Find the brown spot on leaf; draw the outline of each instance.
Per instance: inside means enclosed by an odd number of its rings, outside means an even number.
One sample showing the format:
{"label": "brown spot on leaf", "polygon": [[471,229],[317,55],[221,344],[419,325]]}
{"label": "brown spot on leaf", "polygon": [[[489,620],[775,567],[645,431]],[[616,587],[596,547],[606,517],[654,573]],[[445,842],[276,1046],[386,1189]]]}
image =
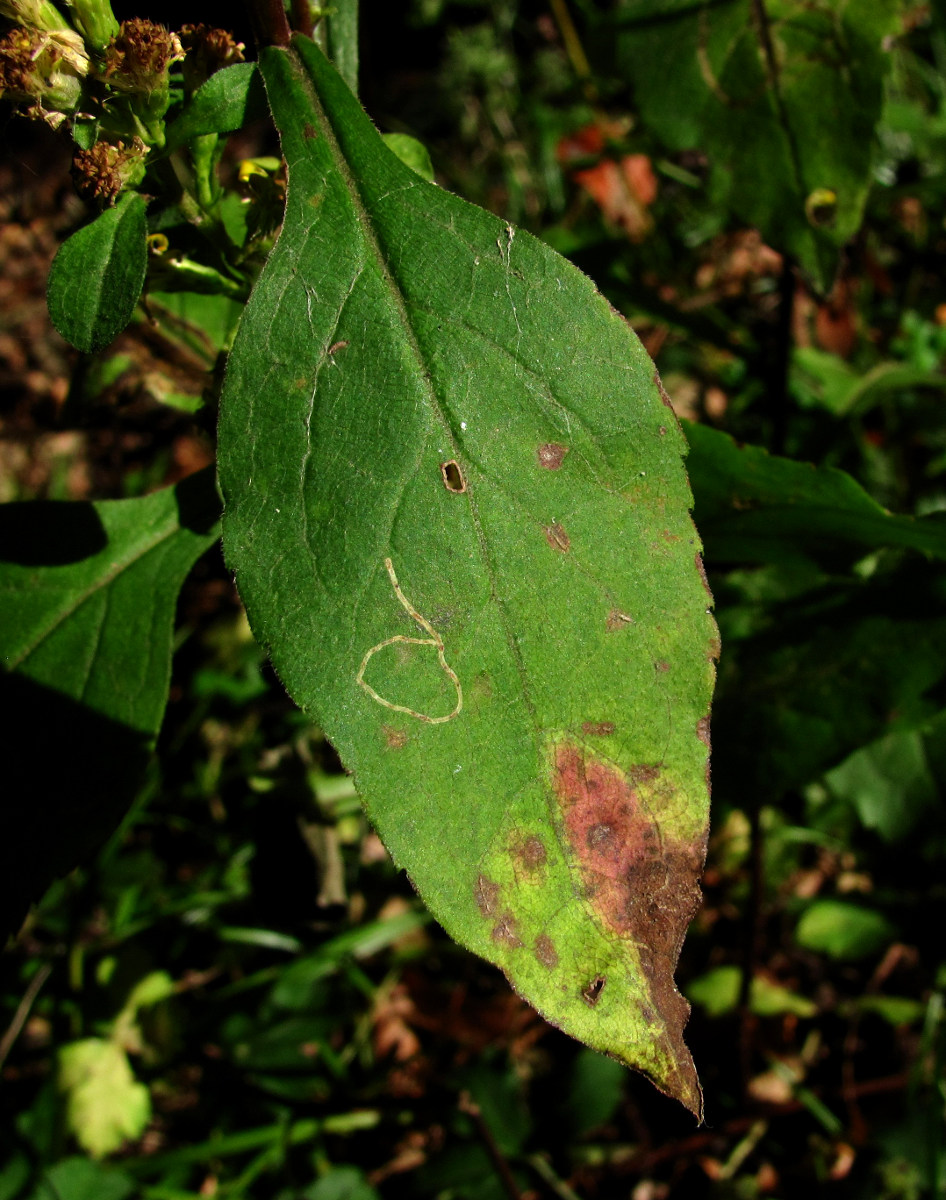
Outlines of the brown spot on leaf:
{"label": "brown spot on leaf", "polygon": [[550,547],[560,552],[564,553],[568,552],[570,545],[570,539],[563,526],[560,523],[556,522],[544,529],[545,537]]}
{"label": "brown spot on leaf", "polygon": [[695,555],[695,564],[701,578],[704,588],[709,599],[712,603],[713,597],[709,585],[703,561],[701,554],[698,551]]}
{"label": "brown spot on leaf", "polygon": [[547,858],[547,852],[544,842],[537,836],[533,834],[523,839],[516,847],[514,852],[522,867],[531,872],[545,865]]}
{"label": "brown spot on leaf", "polygon": [[664,388],[658,372],[655,369],[653,380],[659,392],[662,401],[664,405],[673,411],[673,406],[669,396]]}
{"label": "brown spot on leaf", "polygon": [[348,347],[349,343],[347,340],[340,340],[331,345],[328,350],[328,355],[332,356],[337,352]]}
{"label": "brown spot on leaf", "polygon": [[408,735],[403,731],[384,724],[382,729],[387,747],[392,750],[397,750],[401,749],[408,743],[409,739]]}
{"label": "brown spot on leaf", "polygon": [[466,491],[466,484],[459,466],[455,459],[442,463],[440,468],[444,484],[448,491],[458,494],[462,493]]}
{"label": "brown spot on leaf", "polygon": [[565,456],[569,452],[569,448],[563,445],[555,443],[539,445],[537,453],[540,467],[550,470],[558,470],[561,466]]}
{"label": "brown spot on leaf", "polygon": [[705,855],[705,836],[689,841],[674,838],[660,828],[639,793],[645,782],[651,796],[660,791],[659,771],[649,764],[625,772],[576,745],[565,742],[556,747],[553,780],[567,839],[579,865],[586,895],[602,922],[614,932],[631,940],[638,949],[642,970],[649,984],[650,1002],[660,1016],[665,1047],[676,1067],[666,1086],[696,1113],[700,1109],[700,1093],[692,1061],[682,1039],[690,1007],[675,987],[673,976],[685,932],[701,903],[699,879]]}
{"label": "brown spot on leaf", "polygon": [[707,654],[707,660],[715,664],[719,659],[721,652],[721,642],[718,632],[711,638]]}
{"label": "brown spot on leaf", "polygon": [[523,943],[517,932],[517,922],[510,910],[506,909],[502,914],[499,920],[494,927],[491,935],[494,941],[516,948],[522,947]]}
{"label": "brown spot on leaf", "polygon": [[498,908],[498,904],[500,888],[498,884],[481,873],[477,879],[474,891],[474,895],[478,908],[484,917],[494,916]]}
{"label": "brown spot on leaf", "polygon": [[710,732],[710,715],[708,714],[698,720],[696,729],[698,737],[706,746],[709,749],[711,745]]}
{"label": "brown spot on leaf", "polygon": [[586,736],[608,736],[614,733],[616,728],[615,724],[609,721],[595,722],[583,722],[582,731]]}
{"label": "brown spot on leaf", "polygon": [[656,661],[654,665],[656,670],[660,673],[667,673],[670,669],[670,664],[665,660],[661,659]]}
{"label": "brown spot on leaf", "polygon": [[303,131],[303,135],[306,140],[313,140],[318,137],[317,132],[311,123],[306,122]]}
{"label": "brown spot on leaf", "polygon": [[612,609],[608,614],[606,621],[606,627],[609,632],[613,632],[622,629],[626,628],[633,623],[633,618],[629,615],[617,609]]}
{"label": "brown spot on leaf", "polygon": [[597,976],[583,988],[581,994],[584,1001],[591,1007],[595,1007],[599,1000],[607,979],[601,975]]}
{"label": "brown spot on leaf", "polygon": [[544,934],[537,936],[535,944],[535,955],[540,964],[551,970],[558,965],[559,957],[551,938]]}

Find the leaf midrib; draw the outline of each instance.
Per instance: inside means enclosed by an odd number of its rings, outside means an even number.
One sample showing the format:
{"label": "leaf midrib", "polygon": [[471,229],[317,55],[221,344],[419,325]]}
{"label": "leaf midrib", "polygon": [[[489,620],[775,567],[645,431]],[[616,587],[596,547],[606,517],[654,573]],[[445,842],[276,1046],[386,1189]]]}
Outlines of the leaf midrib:
{"label": "leaf midrib", "polygon": [[[375,231],[364,196],[343,152],[310,75],[295,46],[290,46],[286,51],[300,86],[309,99],[310,105],[344,184],[367,249],[374,260],[383,284],[392,300],[411,353],[417,364],[421,385],[426,391],[431,410],[435,413],[454,452],[461,452],[451,422],[432,383],[432,373],[413,326],[405,296],[387,261]],[[467,495],[484,569],[489,581],[491,596],[496,605],[506,641],[520,681],[522,697],[529,714],[533,744],[537,761],[541,764],[537,716],[528,683],[527,672],[499,592],[497,577],[483,531],[475,499],[471,491]]]}

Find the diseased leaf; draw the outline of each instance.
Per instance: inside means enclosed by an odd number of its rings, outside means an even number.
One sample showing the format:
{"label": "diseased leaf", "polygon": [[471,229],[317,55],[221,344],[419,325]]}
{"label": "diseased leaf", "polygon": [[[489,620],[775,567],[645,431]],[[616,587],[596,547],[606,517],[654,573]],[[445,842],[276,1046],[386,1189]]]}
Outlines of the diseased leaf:
{"label": "diseased leaf", "polygon": [[286,222],[237,332],[221,404],[218,469],[225,500],[225,547],[254,628],[293,697],[318,719],[350,768],[379,831],[436,916],[456,939],[501,967],[517,989],[557,1026],[645,1073],[698,1113],[700,1089],[681,1034],[689,1008],[672,983],[685,927],[697,909],[707,821],[708,714],[717,646],[681,458],[686,445],[642,346],[586,278],[542,243],[419,178],[390,153],[336,73],[312,44],[299,38],[291,51],[264,50],[261,66],[289,168]]}
{"label": "diseased leaf", "polygon": [[147,226],[145,216],[146,198],[136,192],[125,192],[116,203],[65,241],[53,259],[47,287],[47,301],[51,319],[59,333],[80,351],[92,352],[108,345],[129,322],[142,291],[147,264]]}
{"label": "diseased leaf", "polygon": [[[0,936],[5,937],[21,920],[29,903],[58,875],[72,868],[111,832],[130,802],[162,719],[168,690],[175,605],[181,584],[197,557],[214,543],[217,502],[212,473],[206,470],[176,486],[140,499],[98,502],[27,502],[0,506],[0,696],[4,713],[4,836],[0,845]],[[56,753],[50,753],[50,730],[55,730]]]}
{"label": "diseased leaf", "polygon": [[712,2],[623,0],[615,12],[617,57],[632,85],[642,121],[673,151],[703,150],[709,158],[711,195],[747,223],[758,226],[776,248],[797,258],[820,287],[828,286],[835,271],[838,250],[859,228],[871,180],[874,132],[881,113],[884,79],[890,58],[883,39],[898,32],[901,0],[719,0]]}

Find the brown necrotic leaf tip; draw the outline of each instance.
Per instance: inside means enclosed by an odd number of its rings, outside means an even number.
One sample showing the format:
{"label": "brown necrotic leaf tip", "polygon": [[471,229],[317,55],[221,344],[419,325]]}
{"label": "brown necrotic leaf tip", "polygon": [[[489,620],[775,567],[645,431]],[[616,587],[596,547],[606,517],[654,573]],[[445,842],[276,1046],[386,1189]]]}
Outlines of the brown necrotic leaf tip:
{"label": "brown necrotic leaf tip", "polygon": [[[690,1007],[675,986],[673,977],[686,929],[701,905],[699,881],[705,854],[705,836],[691,841],[678,840],[659,827],[651,807],[658,807],[663,794],[660,768],[648,764],[625,773],[613,764],[598,758],[579,745],[563,741],[555,750],[554,783],[567,840],[578,862],[585,894],[602,923],[617,935],[631,939],[639,952],[641,968],[649,986],[651,1008],[665,1031],[665,1042],[681,1076],[668,1082],[681,1097],[698,1097],[692,1107],[698,1107],[699,1089],[692,1061],[682,1039]],[[595,978],[582,992],[586,1003],[595,1005],[607,981]]]}

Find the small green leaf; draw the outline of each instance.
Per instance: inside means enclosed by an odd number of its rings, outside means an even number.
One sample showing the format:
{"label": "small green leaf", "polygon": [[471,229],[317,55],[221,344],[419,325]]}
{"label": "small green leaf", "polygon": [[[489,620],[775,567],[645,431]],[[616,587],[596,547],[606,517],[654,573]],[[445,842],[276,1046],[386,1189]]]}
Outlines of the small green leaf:
{"label": "small green leaf", "polygon": [[333,1168],[326,1174],[302,1193],[302,1200],[378,1200],[378,1193],[374,1187],[370,1185],[361,1170],[352,1166],[342,1166]]}
{"label": "small green leaf", "polygon": [[218,71],[208,78],[186,104],[180,115],[168,128],[165,149],[170,151],[197,137],[216,133],[221,134],[236,131],[252,120],[265,117],[268,111],[263,87],[255,62],[233,64]]}
{"label": "small green leaf", "polygon": [[135,1080],[126,1052],[112,1040],[89,1038],[63,1046],[59,1052],[59,1086],[67,1096],[66,1113],[67,1127],[82,1148],[94,1158],[101,1158],[119,1149],[126,1140],[138,1138],[143,1132],[151,1116],[151,1102],[147,1087]]}
{"label": "small green leaf", "polygon": [[895,938],[895,929],[886,918],[876,911],[841,901],[826,899],[814,901],[805,911],[796,927],[796,939],[799,945],[806,949],[826,954],[830,957],[841,960],[857,959],[878,953]]}
{"label": "small green leaf", "polygon": [[[723,965],[712,969],[690,983],[687,989],[688,998],[705,1009],[710,1017],[718,1017],[735,1011],[738,1005],[743,971],[736,965]],[[751,1011],[759,1016],[773,1016],[792,1014],[802,1018],[810,1018],[816,1015],[817,1007],[814,1002],[760,975],[752,979],[749,1002]]]}
{"label": "small green leaf", "polygon": [[[214,543],[218,504],[211,470],[142,499],[98,502],[30,502],[0,505],[0,698],[5,716],[5,826],[0,848],[0,931],[4,935],[21,920],[27,905],[58,875],[72,868],[111,832],[132,798],[162,719],[168,691],[175,606],[180,586],[198,556]],[[49,754],[50,729],[55,729],[57,753]]]}
{"label": "small green leaf", "polygon": [[78,349],[88,353],[106,347],[129,322],[142,290],[147,264],[147,226],[145,216],[146,198],[135,192],[125,192],[113,207],[105,210],[92,222],[75,233],[61,246],[52,263],[47,288],[47,300],[51,319],[59,333]]}
{"label": "small green leaf", "polygon": [[708,716],[717,646],[681,458],[686,446],[646,353],[632,331],[576,269],[531,236],[421,179],[390,153],[343,81],[310,42],[298,38],[292,50],[266,49],[260,62],[288,166],[288,204],[280,237],[241,320],[221,401],[218,468],[225,501],[225,545],[254,629],[294,699],[316,716],[348,764],[383,839],[450,934],[500,967],[550,1021],[641,1071],[697,1112],[701,1105],[696,1075],[681,1033],[689,1009],[672,982],[680,943],[696,907],[707,825]]}
{"label": "small green leaf", "polygon": [[417,139],[402,133],[389,133],[381,136],[388,147],[400,160],[428,182],[433,182],[435,177],[434,169],[426,146]]}

